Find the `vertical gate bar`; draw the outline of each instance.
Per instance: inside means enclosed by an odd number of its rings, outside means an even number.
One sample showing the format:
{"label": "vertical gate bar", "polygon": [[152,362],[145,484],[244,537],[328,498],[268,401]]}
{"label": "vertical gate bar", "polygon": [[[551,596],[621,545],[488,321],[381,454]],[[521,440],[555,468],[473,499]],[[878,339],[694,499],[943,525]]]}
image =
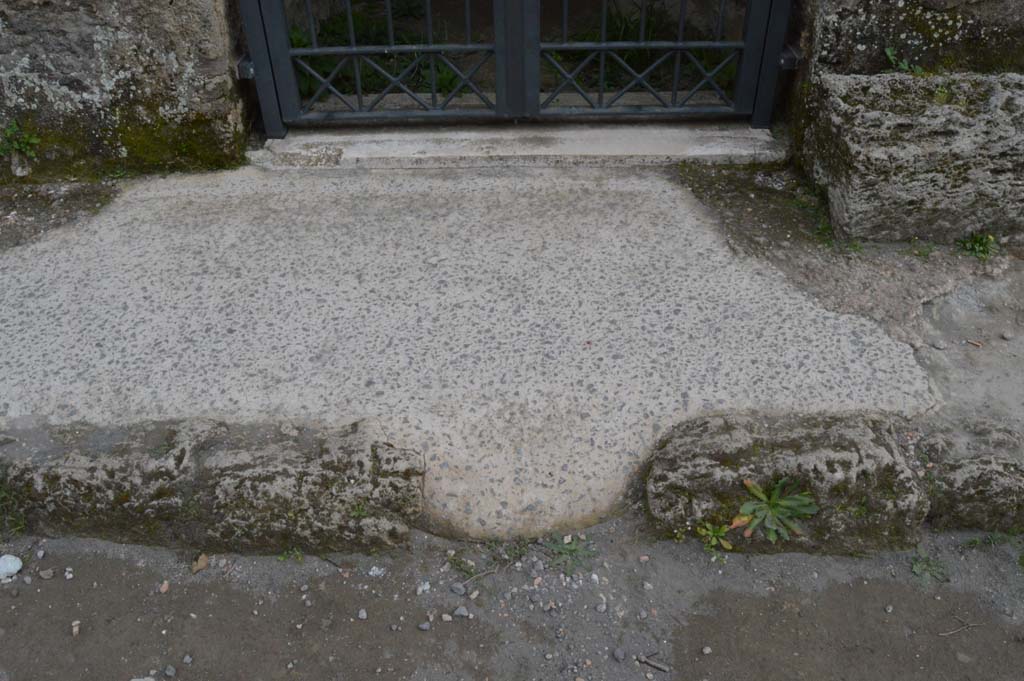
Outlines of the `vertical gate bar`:
{"label": "vertical gate bar", "polygon": [[[356,90],[357,111],[363,111],[363,97],[361,83],[361,57],[357,54],[353,54],[353,71]],[[348,29],[350,47],[356,47],[356,40],[352,4],[352,0],[344,0]]]}
{"label": "vertical gate bar", "polygon": [[301,101],[295,70],[290,53],[291,47],[288,31],[288,23],[284,9],[283,0],[258,0],[262,14],[266,37],[282,120],[285,124],[296,120],[300,115]]}
{"label": "vertical gate bar", "polygon": [[311,43],[313,48],[318,48],[319,44],[312,4],[312,0],[305,0],[306,11],[308,27],[310,34]]}
{"label": "vertical gate bar", "polygon": [[[431,107],[437,108],[436,66],[435,52],[431,51],[429,57],[429,65],[431,96]],[[432,5],[431,0],[425,0],[426,14],[425,18],[426,24],[426,45],[433,45],[433,28]]]}
{"label": "vertical gate bar", "polygon": [[282,120],[267,42],[263,19],[258,0],[241,0],[240,10],[249,53],[255,68],[255,84],[265,132],[268,138],[282,138],[286,136],[287,129]]}
{"label": "vertical gate bar", "polygon": [[639,36],[638,40],[642,42],[646,41],[646,18],[647,20],[646,11],[646,0],[640,0],[640,17]]}
{"label": "vertical gate bar", "polygon": [[562,5],[562,42],[564,43],[568,42],[569,5],[569,0],[563,0]]}
{"label": "vertical gate bar", "polygon": [[395,46],[394,35],[393,13],[392,9],[391,0],[384,0],[386,17],[386,27],[389,46]]}
{"label": "vertical gate bar", "polygon": [[[682,51],[678,49],[675,52],[673,72],[673,81],[671,102],[674,109],[677,105],[681,63]],[[687,8],[687,0],[680,0],[679,5],[679,16],[677,36],[677,42],[683,42],[684,38],[685,24]]]}
{"label": "vertical gate bar", "polygon": [[492,5],[495,53],[495,109],[499,116],[506,116],[510,114],[513,105],[509,100],[511,66],[509,62],[508,27],[507,13],[509,0],[493,0]]}
{"label": "vertical gate bar", "polygon": [[[716,41],[722,41],[723,37],[725,21],[724,20],[726,0],[720,0],[719,6],[718,20],[716,34]],[[765,0],[769,2],[771,0]]]}
{"label": "vertical gate bar", "polygon": [[464,6],[465,18],[465,25],[466,43],[467,45],[472,44],[471,14],[471,0],[465,0]]}
{"label": "vertical gate bar", "polygon": [[752,128],[767,128],[771,126],[776,96],[776,89],[781,69],[781,58],[784,47],[792,6],[792,0],[773,0],[771,8],[771,16],[768,24],[755,101],[753,107]]}
{"label": "vertical gate bar", "polygon": [[747,13],[744,32],[744,45],[738,70],[734,100],[734,106],[737,113],[752,114],[757,93],[761,66],[769,20],[773,4],[772,0],[748,0]]}
{"label": "vertical gate bar", "polygon": [[599,79],[598,108],[604,108],[604,101],[606,61],[606,51],[603,45],[607,40],[607,24],[608,0],[602,0],[600,39],[601,47],[599,57]]}
{"label": "vertical gate bar", "polygon": [[522,21],[523,53],[522,61],[523,77],[523,115],[530,116],[535,116],[539,114],[540,106],[540,29],[540,0],[522,0]]}

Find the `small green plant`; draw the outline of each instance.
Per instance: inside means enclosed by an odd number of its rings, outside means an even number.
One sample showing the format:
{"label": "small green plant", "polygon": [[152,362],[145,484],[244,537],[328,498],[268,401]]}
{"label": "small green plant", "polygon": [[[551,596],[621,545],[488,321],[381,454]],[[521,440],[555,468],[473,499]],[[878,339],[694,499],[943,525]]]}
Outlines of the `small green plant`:
{"label": "small green plant", "polygon": [[21,533],[26,529],[23,500],[6,484],[6,474],[0,469],[0,538]]}
{"label": "small green plant", "polygon": [[1007,544],[1015,540],[1016,536],[1013,534],[1001,532],[990,532],[981,537],[975,537],[961,544],[961,549],[968,550],[998,546]]}
{"label": "small green plant", "polygon": [[947,581],[947,575],[944,565],[938,560],[929,556],[919,547],[916,553],[911,559],[911,570],[913,574],[926,582],[933,580],[938,581]]}
{"label": "small green plant", "polygon": [[928,242],[924,242],[920,241],[916,238],[911,240],[911,254],[922,259],[928,259],[936,249],[935,245]]}
{"label": "small green plant", "polygon": [[886,47],[885,53],[893,68],[901,72],[917,76],[922,76],[926,75],[926,71],[920,66],[915,64],[911,64],[908,60],[899,58],[897,51],[891,47]]}
{"label": "small green plant", "polygon": [[475,577],[478,573],[475,562],[469,559],[464,558],[460,553],[456,553],[448,558],[448,562],[454,570],[467,579]]}
{"label": "small green plant", "polygon": [[819,510],[809,492],[793,493],[793,487],[789,485],[788,479],[784,478],[775,484],[770,493],[766,493],[754,480],[744,480],[743,484],[754,499],[743,504],[729,528],[745,527],[743,535],[749,539],[759,527],[770,542],[775,544],[780,537],[787,541],[791,538],[791,534],[802,535],[804,530],[797,524],[797,520],[813,517]]}
{"label": "small green plant", "polygon": [[303,553],[297,548],[293,548],[283,551],[276,559],[283,562],[290,560],[294,560],[301,563],[304,559]]}
{"label": "small green plant", "polygon": [[359,502],[354,505],[351,510],[349,514],[351,518],[356,519],[360,519],[365,518],[369,516],[369,512],[363,503]]}
{"label": "small green plant", "polygon": [[1018,558],[1018,564],[1021,569],[1024,570],[1024,553],[1022,553]]}
{"label": "small green plant", "polygon": [[948,104],[952,101],[952,93],[948,88],[940,86],[935,91],[933,99],[935,103],[941,106]]}
{"label": "small green plant", "polygon": [[566,573],[570,573],[587,565],[596,554],[595,550],[589,545],[578,537],[572,537],[569,542],[556,539],[541,544],[549,553],[552,559],[551,564]]}
{"label": "small green plant", "polygon": [[527,555],[530,542],[524,539],[518,539],[507,542],[493,541],[487,542],[486,546],[491,559],[495,564],[511,564],[521,560]]}
{"label": "small green plant", "polygon": [[696,528],[696,532],[700,538],[706,550],[713,551],[720,547],[727,551],[731,551],[733,547],[732,543],[725,538],[730,529],[729,525],[716,525],[709,522],[705,522]]}
{"label": "small green plant", "polygon": [[957,241],[958,246],[966,253],[982,261],[986,261],[997,251],[998,247],[995,236],[989,233],[977,232]]}
{"label": "small green plant", "polygon": [[0,157],[10,156],[14,152],[18,152],[28,158],[36,159],[36,148],[40,143],[40,138],[23,130],[17,121],[11,121],[4,129],[0,139]]}

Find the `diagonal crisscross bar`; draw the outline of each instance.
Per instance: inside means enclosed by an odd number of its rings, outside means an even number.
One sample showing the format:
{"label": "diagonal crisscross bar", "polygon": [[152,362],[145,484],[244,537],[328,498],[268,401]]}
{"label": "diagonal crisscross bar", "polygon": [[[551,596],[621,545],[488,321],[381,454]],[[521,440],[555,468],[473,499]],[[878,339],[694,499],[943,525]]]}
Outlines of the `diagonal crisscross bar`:
{"label": "diagonal crisscross bar", "polygon": [[491,53],[485,53],[484,57],[479,61],[465,74],[450,60],[444,54],[440,53],[436,56],[461,79],[439,106],[439,110],[444,110],[457,94],[461,90],[465,87],[470,88],[481,100],[489,109],[495,109],[494,105],[479,88],[472,79],[480,69],[490,59]]}
{"label": "diagonal crisscross bar", "polygon": [[545,99],[540,108],[547,108],[551,103],[566,87],[571,85],[585,100],[589,105],[593,109],[597,108],[595,103],[579,84],[577,78],[581,71],[597,56],[598,52],[592,52],[577,66],[573,70],[571,74],[566,71],[558,61],[554,58],[550,52],[546,51],[541,52],[547,61],[554,66],[562,78],[561,82],[553,92]]}
{"label": "diagonal crisscross bar", "polygon": [[317,90],[302,109],[300,113],[308,113],[312,107],[323,95],[328,90],[352,111],[357,111],[332,84],[333,80],[337,77],[343,67],[348,61],[348,56],[339,61],[326,79],[318,72],[307,64],[303,59],[295,56],[294,61],[309,74],[321,82],[321,84]]}
{"label": "diagonal crisscross bar", "polygon": [[638,84],[642,85],[646,89],[659,101],[662,106],[668,107],[669,103],[663,98],[659,92],[650,85],[647,80],[647,76],[656,68],[668,60],[672,53],[667,52],[647,67],[642,73],[638,73],[614,52],[608,52],[614,59],[633,76],[633,80],[612,97],[605,106],[610,107],[617,101]]}
{"label": "diagonal crisscross bar", "polygon": [[700,72],[704,78],[682,99],[678,106],[680,107],[685,106],[687,102],[701,90],[705,84],[709,85],[715,90],[722,101],[728,106],[734,105],[730,99],[718,85],[714,79],[720,71],[732,62],[738,55],[739,51],[733,51],[719,64],[714,69],[709,72],[703,68],[702,64],[688,51],[684,51],[685,55]]}
{"label": "diagonal crisscross bar", "polygon": [[372,111],[395,87],[399,88],[425,110],[430,110],[429,104],[406,86],[404,80],[422,62],[424,55],[419,55],[396,76],[393,76],[386,70],[369,57],[364,57],[365,61],[380,74],[389,81],[388,85],[372,100],[365,110]]}

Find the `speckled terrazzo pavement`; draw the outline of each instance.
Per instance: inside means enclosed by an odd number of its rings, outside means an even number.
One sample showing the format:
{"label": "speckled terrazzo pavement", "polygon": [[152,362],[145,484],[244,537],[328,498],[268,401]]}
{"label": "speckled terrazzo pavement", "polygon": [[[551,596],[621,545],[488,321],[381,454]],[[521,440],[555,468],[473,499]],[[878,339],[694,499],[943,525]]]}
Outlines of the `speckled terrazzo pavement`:
{"label": "speckled terrazzo pavement", "polygon": [[928,381],[907,346],[894,342],[867,320],[826,312],[764,265],[731,253],[694,199],[663,169],[568,168],[402,170],[246,170],[138,181],[94,220],[0,255],[0,416],[120,424],[152,419],[204,416],[234,421],[308,420],[330,424],[365,418],[390,442],[422,452],[426,460],[425,495],[427,526],[477,537],[539,532],[592,521],[614,508],[657,435],[679,420],[710,409],[847,410],[862,408],[915,412],[933,404]]}

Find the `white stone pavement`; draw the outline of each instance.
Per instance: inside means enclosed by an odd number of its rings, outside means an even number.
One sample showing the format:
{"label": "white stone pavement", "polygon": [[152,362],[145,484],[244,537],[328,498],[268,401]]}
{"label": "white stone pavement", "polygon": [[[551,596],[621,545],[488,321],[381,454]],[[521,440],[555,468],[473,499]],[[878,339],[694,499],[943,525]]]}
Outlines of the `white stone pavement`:
{"label": "white stone pavement", "polygon": [[366,418],[388,442],[421,450],[428,466],[425,487],[427,522],[433,528],[482,538],[584,525],[613,510],[654,442],[675,422],[706,410],[754,408],[803,411],[872,409],[917,412],[933,404],[929,383],[907,346],[893,341],[869,320],[827,312],[761,262],[734,255],[716,231],[712,218],[678,182],[672,169],[606,164],[601,167],[509,167],[396,170],[249,167],[229,172],[137,180],[111,205],[89,222],[57,230],[40,241],[0,253],[0,425],[29,418],[111,424],[200,416],[235,422],[313,421],[334,426]]}

